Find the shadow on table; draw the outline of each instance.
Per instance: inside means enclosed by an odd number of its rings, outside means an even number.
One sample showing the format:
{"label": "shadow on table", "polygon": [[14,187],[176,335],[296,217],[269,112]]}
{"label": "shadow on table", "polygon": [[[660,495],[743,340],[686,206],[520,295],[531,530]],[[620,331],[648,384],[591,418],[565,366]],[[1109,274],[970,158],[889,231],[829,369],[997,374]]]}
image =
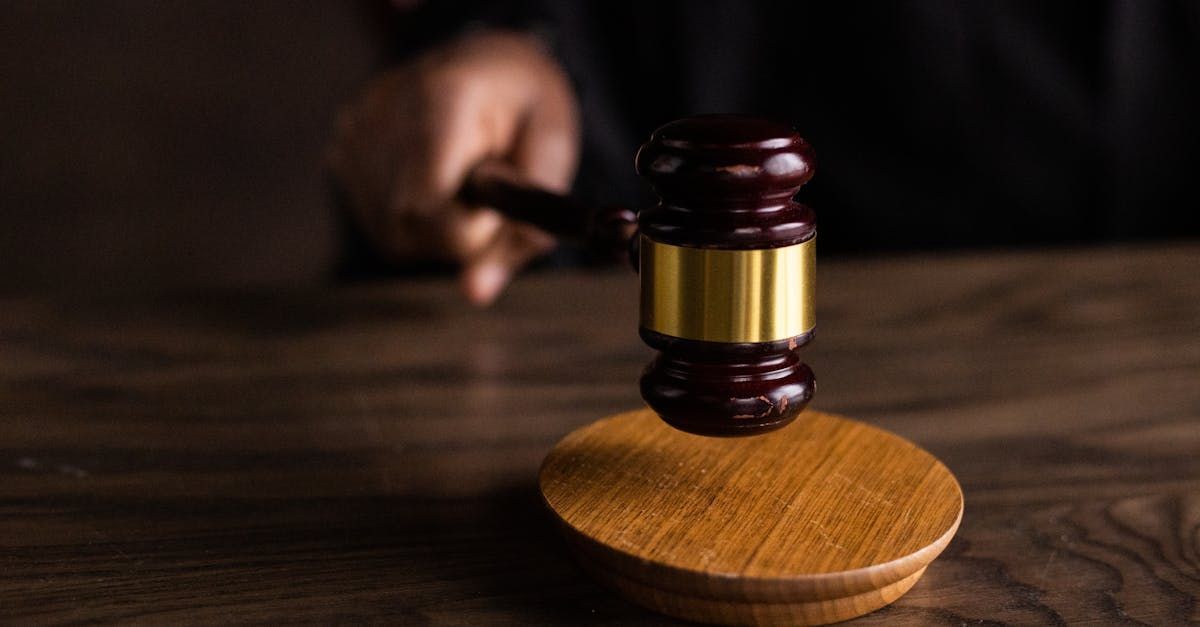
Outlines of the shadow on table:
{"label": "shadow on table", "polygon": [[465,501],[435,501],[413,502],[407,517],[417,528],[409,530],[412,540],[429,542],[429,551],[415,557],[411,565],[435,582],[422,592],[419,614],[436,622],[543,624],[614,623],[625,624],[662,624],[666,619],[636,607],[590,580],[571,560],[566,545],[545,508],[533,483],[505,488]]}

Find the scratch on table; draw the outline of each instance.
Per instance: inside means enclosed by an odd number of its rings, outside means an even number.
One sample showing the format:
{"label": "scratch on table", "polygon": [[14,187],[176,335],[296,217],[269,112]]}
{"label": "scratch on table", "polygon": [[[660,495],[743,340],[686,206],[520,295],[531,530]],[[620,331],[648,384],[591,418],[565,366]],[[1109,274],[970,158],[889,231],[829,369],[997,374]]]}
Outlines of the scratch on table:
{"label": "scratch on table", "polygon": [[68,475],[78,479],[89,477],[89,472],[79,467],[67,464],[58,465],[58,471],[62,474]]}
{"label": "scratch on table", "polygon": [[1050,555],[1047,560],[1045,564],[1041,570],[1039,577],[1041,579],[1045,579],[1048,572],[1059,551],[1056,547]]}

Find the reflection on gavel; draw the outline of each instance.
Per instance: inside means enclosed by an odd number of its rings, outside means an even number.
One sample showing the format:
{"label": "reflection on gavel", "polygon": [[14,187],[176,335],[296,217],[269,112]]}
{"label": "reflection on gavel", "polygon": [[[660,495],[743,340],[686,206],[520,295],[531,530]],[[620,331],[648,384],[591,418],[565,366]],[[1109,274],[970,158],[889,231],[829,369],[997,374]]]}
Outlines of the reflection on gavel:
{"label": "reflection on gavel", "polygon": [[785,426],[803,410],[815,392],[813,371],[799,359],[796,350],[811,340],[815,327],[814,309],[816,220],[813,210],[791,199],[813,175],[814,157],[811,146],[790,127],[758,119],[733,116],[699,116],[676,121],[659,128],[637,153],[636,168],[655,188],[661,203],[637,213],[621,208],[591,210],[566,197],[530,186],[501,162],[487,162],[475,168],[459,193],[465,202],[488,206],[561,237],[580,240],[596,253],[615,258],[631,253],[641,277],[640,335],[645,343],[661,352],[644,371],[640,383],[643,399],[667,423],[683,431],[708,436],[756,435]]}

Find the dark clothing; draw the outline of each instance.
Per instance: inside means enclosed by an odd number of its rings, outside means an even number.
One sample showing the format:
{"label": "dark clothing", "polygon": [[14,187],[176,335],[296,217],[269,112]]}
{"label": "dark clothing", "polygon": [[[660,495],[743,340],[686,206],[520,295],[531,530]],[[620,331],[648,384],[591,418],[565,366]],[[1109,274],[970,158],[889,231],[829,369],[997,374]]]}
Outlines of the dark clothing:
{"label": "dark clothing", "polygon": [[398,17],[405,31],[425,36],[400,35],[401,48],[421,47],[463,25],[467,14],[486,24],[533,29],[546,35],[579,88],[586,140],[576,193],[589,202],[646,204],[653,200],[631,167],[635,150],[657,125],[689,114],[713,112],[753,113],[792,122],[818,150],[817,175],[798,197],[818,210],[822,252],[1106,241],[1200,235],[1200,218],[1192,184],[1200,151],[1200,3],[1146,0],[1061,2],[1022,2],[913,0],[885,2],[610,1],[464,4],[432,1],[426,8]]}

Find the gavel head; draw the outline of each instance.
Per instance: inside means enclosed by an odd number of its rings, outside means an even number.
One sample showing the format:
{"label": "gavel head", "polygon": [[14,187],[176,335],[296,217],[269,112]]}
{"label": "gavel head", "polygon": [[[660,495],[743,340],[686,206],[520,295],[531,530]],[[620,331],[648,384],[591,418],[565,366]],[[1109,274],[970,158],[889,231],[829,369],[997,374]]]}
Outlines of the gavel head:
{"label": "gavel head", "polygon": [[795,419],[812,397],[815,384],[812,371],[795,352],[810,340],[814,332],[815,216],[811,209],[791,199],[814,172],[814,155],[808,143],[789,127],[759,119],[731,116],[698,116],[669,123],[655,131],[636,156],[637,171],[649,181],[662,201],[638,214],[641,297],[640,335],[647,344],[661,352],[643,373],[640,384],[643,398],[666,422],[683,431],[710,436],[754,435],[780,428]]}

